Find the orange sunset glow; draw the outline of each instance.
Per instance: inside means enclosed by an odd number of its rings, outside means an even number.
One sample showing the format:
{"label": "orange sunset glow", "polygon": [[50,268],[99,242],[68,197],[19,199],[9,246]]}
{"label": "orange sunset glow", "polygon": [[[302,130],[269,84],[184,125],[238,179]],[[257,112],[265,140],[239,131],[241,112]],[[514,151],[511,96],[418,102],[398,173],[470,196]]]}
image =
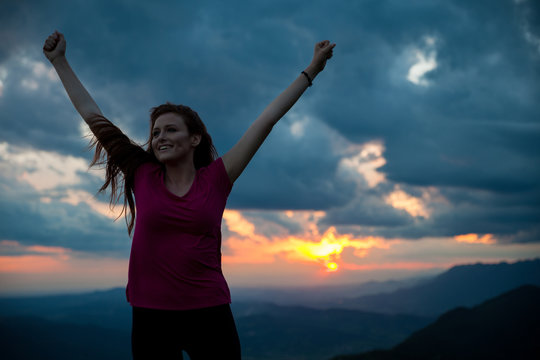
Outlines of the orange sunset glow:
{"label": "orange sunset glow", "polygon": [[492,234],[486,234],[482,236],[480,236],[477,234],[472,233],[468,234],[458,235],[454,237],[456,241],[465,243],[478,244],[493,244],[497,241],[494,239]]}
{"label": "orange sunset glow", "polygon": [[337,263],[333,262],[331,262],[327,264],[327,271],[330,272],[337,271],[339,267]]}
{"label": "orange sunset glow", "polygon": [[[273,263],[277,257],[282,257],[290,262],[305,263],[318,263],[329,272],[338,271],[341,254],[345,248],[352,248],[356,257],[361,258],[367,255],[371,248],[389,249],[390,243],[379,237],[363,237],[357,238],[350,234],[339,234],[335,227],[331,226],[321,235],[313,222],[305,221],[305,232],[301,235],[290,235],[267,237],[256,232],[256,227],[238,211],[226,210],[224,216],[227,228],[234,233],[227,240],[227,246],[229,250],[223,257],[225,263]],[[290,217],[295,216],[288,210],[284,215]]]}
{"label": "orange sunset glow", "polygon": [[419,217],[430,218],[430,212],[426,206],[426,195],[423,196],[423,198],[417,198],[410,195],[403,191],[400,186],[396,185],[393,192],[388,195],[385,199],[386,203],[397,209],[401,209],[404,210],[412,216],[415,217]]}
{"label": "orange sunset glow", "polygon": [[22,256],[0,256],[0,273],[17,273],[21,274],[44,273],[57,272],[65,269],[62,263],[59,259],[50,256],[28,255]]}

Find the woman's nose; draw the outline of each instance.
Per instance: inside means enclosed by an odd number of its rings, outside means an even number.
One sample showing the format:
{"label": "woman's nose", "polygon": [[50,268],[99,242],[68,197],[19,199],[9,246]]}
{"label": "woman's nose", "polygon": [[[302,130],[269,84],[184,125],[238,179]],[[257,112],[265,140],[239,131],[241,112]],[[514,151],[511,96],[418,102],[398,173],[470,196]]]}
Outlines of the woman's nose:
{"label": "woman's nose", "polygon": [[164,132],[160,132],[157,137],[157,139],[158,141],[166,138],[166,133]]}

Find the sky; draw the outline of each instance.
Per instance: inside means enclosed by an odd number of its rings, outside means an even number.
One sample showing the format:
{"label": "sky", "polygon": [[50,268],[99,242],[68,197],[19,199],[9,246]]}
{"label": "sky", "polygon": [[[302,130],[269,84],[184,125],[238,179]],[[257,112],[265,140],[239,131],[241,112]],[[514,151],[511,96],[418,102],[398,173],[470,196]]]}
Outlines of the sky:
{"label": "sky", "polygon": [[315,42],[327,39],[336,44],[333,57],[294,107],[282,118],[233,188],[223,220],[223,271],[231,287],[303,286],[358,283],[436,274],[457,264],[507,262],[540,257],[540,2],[529,0],[480,0],[234,1],[66,1],[10,0],[0,2],[0,295],[63,292],[126,286],[130,239],[118,209],[109,210],[107,194],[96,194],[103,181],[103,170],[88,168],[93,153],[88,148],[88,129],[71,104],[55,72],[42,53],[43,41],[57,29],[66,36],[68,61],[106,116],[140,145],[147,141],[150,108],[168,101],[192,106],[205,122],[220,155],[233,146],[254,119],[310,64]]}

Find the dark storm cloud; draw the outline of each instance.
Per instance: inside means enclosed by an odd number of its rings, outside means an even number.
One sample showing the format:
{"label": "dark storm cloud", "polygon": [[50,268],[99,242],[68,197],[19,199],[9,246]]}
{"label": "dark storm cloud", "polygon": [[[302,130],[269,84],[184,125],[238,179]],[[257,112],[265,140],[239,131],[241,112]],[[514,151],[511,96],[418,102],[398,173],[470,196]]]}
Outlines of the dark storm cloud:
{"label": "dark storm cloud", "polygon": [[537,242],[540,234],[540,227],[538,223],[538,211],[527,207],[504,208],[488,209],[471,205],[467,206],[456,207],[453,211],[436,214],[431,218],[423,221],[421,226],[411,224],[408,226],[371,229],[371,234],[392,238],[418,239],[425,237],[449,237],[466,234],[493,234],[497,240],[502,243],[518,242],[522,243]]}
{"label": "dark storm cloud", "polygon": [[328,129],[315,121],[305,122],[304,135],[295,136],[290,130],[291,121],[286,117],[274,130],[248,167],[242,177],[235,183],[229,204],[234,207],[245,208],[286,209],[324,209],[345,204],[354,196],[354,184],[341,178],[336,175],[336,168],[340,157],[332,153],[333,138],[327,133]]}
{"label": "dark storm cloud", "polygon": [[[343,232],[359,232],[347,226],[362,226],[359,235],[371,235],[389,238],[417,239],[425,237],[451,237],[464,234],[492,234],[502,243],[518,242],[522,243],[531,242],[537,242],[540,234],[540,199],[540,194],[536,191],[516,192],[501,194],[475,189],[449,188],[443,188],[440,194],[445,202],[431,204],[429,217],[414,217],[403,210],[394,209],[383,202],[385,192],[380,189],[373,190],[371,197],[359,197],[351,204],[345,207],[330,210],[320,224],[326,226],[333,224],[341,225]],[[409,188],[405,188],[410,193],[415,193]]]}
{"label": "dark storm cloud", "polygon": [[50,203],[41,202],[39,196],[28,188],[26,191],[20,188],[16,194],[1,193],[0,200],[2,204],[0,208],[0,231],[3,240],[9,240],[16,241],[25,246],[37,245],[68,248],[77,251],[89,252],[118,257],[126,257],[131,243],[122,218],[115,223],[110,219],[98,215],[84,203],[76,206],[60,202],[55,199]]}
{"label": "dark storm cloud", "polygon": [[330,210],[322,222],[326,226],[334,224],[337,225],[351,224],[368,227],[378,227],[394,229],[396,227],[402,227],[406,225],[412,225],[413,220],[405,211],[396,209],[384,203],[380,200],[380,196],[371,194],[365,194],[359,197],[345,206]]}
{"label": "dark storm cloud", "polygon": [[[300,5],[290,8],[289,18],[282,16],[281,10],[268,8],[269,13],[262,19],[258,16],[260,9],[251,7],[243,8],[240,3],[214,4],[210,6],[173,4],[163,7],[104,2],[65,4],[60,2],[41,9],[52,16],[39,15],[50,25],[48,30],[43,24],[34,28],[32,46],[40,51],[42,40],[55,27],[64,32],[68,41],[68,55],[74,68],[109,118],[119,120],[128,134],[144,140],[147,136],[148,108],[164,101],[183,102],[193,107],[205,121],[221,153],[230,148],[268,103],[284,89],[309,62],[316,37],[310,34],[297,34],[292,16],[300,13]],[[231,201],[233,206],[277,208],[323,208],[343,202],[347,188],[342,196],[335,196],[336,188],[341,186],[333,176],[337,158],[321,151],[320,156],[329,158],[311,162],[312,154],[301,155],[285,143],[288,150],[286,158],[276,164],[282,174],[275,178],[276,172],[265,164],[256,165],[260,171],[247,173]],[[30,112],[20,115],[18,109],[24,94],[12,92],[6,85],[3,122],[18,115],[21,121],[3,134],[3,139],[21,144],[32,143],[42,148],[74,153],[80,149],[79,124],[68,120],[78,118],[64,96],[63,103],[50,104],[50,97],[32,93],[32,104],[39,104]],[[83,17],[93,19],[84,27],[75,26]],[[71,15],[67,17],[58,15],[58,9]],[[63,91],[58,85],[55,89],[58,94]],[[24,126],[32,128],[32,132],[24,131]],[[291,192],[297,195],[291,203]],[[36,59],[44,59],[40,53]]]}
{"label": "dark storm cloud", "polygon": [[[301,234],[305,231],[299,223],[292,221],[282,214],[277,214],[274,212],[259,212],[243,211],[242,215],[256,226],[258,232],[270,239],[275,236],[278,231],[283,230],[276,228],[278,227],[286,229],[287,233],[292,235]],[[268,226],[269,223],[273,226]]]}
{"label": "dark storm cloud", "polygon": [[[397,16],[387,30],[379,28],[377,41],[371,41],[361,32],[366,50],[358,50],[359,65],[350,71],[349,82],[356,81],[358,102],[349,102],[346,94],[353,86],[344,88],[332,113],[338,121],[332,124],[345,136],[355,141],[373,137],[383,139],[386,149],[385,156],[387,163],[381,170],[393,182],[418,186],[446,187],[461,192],[477,191],[489,199],[481,204],[471,202],[461,207],[454,195],[448,198],[454,206],[449,212],[435,213],[430,220],[416,221],[404,227],[379,227],[374,233],[395,237],[450,236],[462,233],[495,233],[502,239],[513,239],[517,241],[538,241],[538,221],[540,214],[538,203],[531,204],[531,197],[538,199],[540,174],[540,148],[537,144],[540,134],[539,85],[540,55],[539,48],[526,39],[522,21],[534,19],[539,3],[528,2],[518,5],[511,1],[467,2],[441,2],[435,8],[420,2],[397,5],[392,11],[406,5],[409,16]],[[402,54],[407,46],[425,47],[420,40],[422,35],[435,37],[438,67],[427,76],[432,85],[424,88],[391,77],[394,59]],[[332,211],[327,220],[350,224],[360,223],[369,209],[362,207],[338,216],[343,209]],[[362,23],[363,30],[389,23],[387,9],[375,6],[370,10],[370,21]],[[319,107],[325,119],[330,118],[329,108]],[[503,204],[510,196],[514,205]],[[389,38],[396,32],[399,42]],[[331,80],[343,79],[337,73]],[[349,121],[356,112],[356,121]],[[526,13],[522,7],[530,7]],[[430,11],[429,19],[424,17]]]}
{"label": "dark storm cloud", "polygon": [[[288,131],[295,118],[287,116],[276,128],[234,188],[229,204],[235,208],[266,209],[320,209],[328,211],[324,224],[359,225],[373,233],[393,237],[451,236],[471,232],[497,233],[509,241],[537,241],[540,205],[531,199],[539,197],[540,151],[536,141],[540,136],[540,48],[534,41],[540,37],[538,1],[489,1],[342,1],[208,2],[58,1],[31,1],[5,2],[0,3],[0,33],[3,45],[0,51],[0,66],[16,62],[20,57],[45,62],[40,48],[48,34],[57,29],[66,33],[69,60],[106,115],[119,124],[131,136],[144,141],[148,133],[148,109],[167,100],[192,106],[205,121],[221,154],[231,147],[263,109],[308,65],[315,41],[326,38],[336,42],[335,56],[293,110],[321,122],[353,144],[377,139],[384,143],[386,163],[382,169],[390,183],[403,184],[411,194],[416,187],[437,187],[448,200],[448,208],[437,208],[429,219],[415,219],[402,210],[393,209],[382,200],[392,187],[363,191],[335,173],[342,155],[331,146],[332,137],[321,127],[307,128],[303,137],[296,137]],[[92,153],[83,153],[87,140],[81,139],[77,115],[60,85],[41,77],[38,90],[31,91],[19,85],[31,68],[12,65],[9,69],[0,101],[0,141],[89,158]],[[430,86],[415,85],[406,79],[415,50],[436,54],[437,67],[424,75]],[[91,184],[82,185],[92,194]],[[427,36],[435,40],[430,46]]]}
{"label": "dark storm cloud", "polygon": [[[391,9],[382,5],[369,9],[370,19],[361,23],[362,32],[357,33],[357,41],[363,45],[355,47],[359,66],[347,69],[348,77],[343,72],[331,78],[334,82],[349,79],[346,87],[342,87],[337,106],[320,108],[327,119],[338,113],[333,125],[349,138],[359,140],[374,136],[385,139],[387,163],[383,170],[392,180],[420,185],[451,185],[458,181],[463,185],[511,188],[533,182],[531,175],[538,177],[538,173],[526,166],[538,158],[538,149],[533,147],[523,149],[523,138],[530,138],[538,135],[538,66],[538,59],[529,43],[525,40],[520,23],[513,14],[519,11],[511,1],[483,2],[442,2],[433,7],[420,2],[397,5]],[[416,45],[421,48],[421,37],[427,35],[436,38],[438,68],[427,75],[434,85],[428,88],[419,87],[407,82],[403,73],[401,83],[390,76],[396,58],[402,54],[407,46]],[[514,169],[528,172],[519,180],[515,172],[504,168],[503,164],[507,164]],[[376,39],[365,35],[367,29],[378,29]],[[513,133],[512,141],[504,136],[507,130]],[[351,95],[345,96],[353,87],[353,81],[356,87]],[[399,15],[400,7],[407,7],[404,13]],[[357,102],[350,101],[351,96],[358,98]]]}

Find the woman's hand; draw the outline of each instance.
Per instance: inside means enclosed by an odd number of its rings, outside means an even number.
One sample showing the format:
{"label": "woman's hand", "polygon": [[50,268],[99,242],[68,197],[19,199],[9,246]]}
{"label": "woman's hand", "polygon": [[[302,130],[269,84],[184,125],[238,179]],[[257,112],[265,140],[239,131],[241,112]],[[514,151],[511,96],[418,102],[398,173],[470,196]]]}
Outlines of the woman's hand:
{"label": "woman's hand", "polygon": [[60,57],[64,57],[66,50],[66,41],[63,35],[60,32],[56,31],[48,37],[45,42],[43,47],[43,51],[48,60],[52,63],[56,59]]}
{"label": "woman's hand", "polygon": [[327,40],[323,41],[319,42],[315,45],[314,54],[312,61],[309,67],[310,70],[316,73],[312,73],[309,75],[315,76],[324,69],[326,64],[327,60],[331,58],[333,54],[333,49],[337,44],[332,44]]}

